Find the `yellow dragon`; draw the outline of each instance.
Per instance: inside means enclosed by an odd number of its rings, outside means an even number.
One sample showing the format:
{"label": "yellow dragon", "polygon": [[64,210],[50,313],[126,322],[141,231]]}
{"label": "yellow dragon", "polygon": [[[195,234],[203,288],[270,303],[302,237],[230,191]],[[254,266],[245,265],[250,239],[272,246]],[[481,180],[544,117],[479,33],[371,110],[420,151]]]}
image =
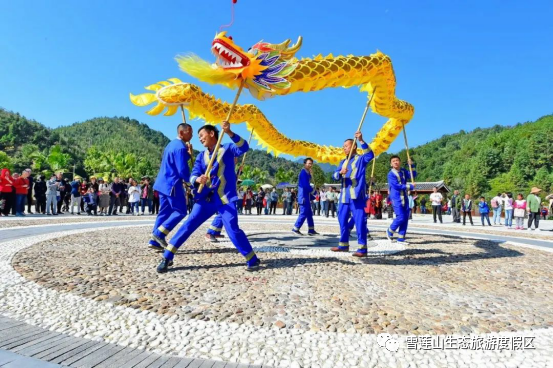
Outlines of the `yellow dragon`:
{"label": "yellow dragon", "polygon": [[[217,58],[216,64],[211,64],[194,55],[177,58],[181,70],[202,81],[214,84],[221,84],[235,89],[244,81],[246,87],[254,97],[261,100],[278,95],[287,95],[298,91],[309,92],[331,87],[343,87],[360,86],[361,91],[375,94],[369,106],[374,112],[389,119],[379,131],[370,145],[376,156],[385,151],[413,116],[415,108],[407,102],[397,99],[395,95],[396,81],[390,57],[380,52],[367,56],[332,56],[298,59],[294,56],[301,46],[302,40],[300,36],[296,44],[290,46],[290,40],[277,44],[258,42],[246,52],[222,32],[217,35],[212,44],[212,50]],[[130,96],[132,103],[139,106],[145,106],[157,102],[156,106],[146,113],[157,116],[167,108],[166,117],[175,114],[181,105],[188,110],[191,118],[200,118],[211,124],[217,124],[225,119],[231,105],[201,91],[198,86],[172,78],[144,88],[156,92]],[[250,130],[254,129],[254,136],[263,147],[277,155],[283,153],[295,156],[308,156],[322,163],[337,164],[344,156],[340,147],[325,146],[305,141],[290,139],[279,132],[254,104],[236,105],[229,123],[237,124],[245,122]]]}

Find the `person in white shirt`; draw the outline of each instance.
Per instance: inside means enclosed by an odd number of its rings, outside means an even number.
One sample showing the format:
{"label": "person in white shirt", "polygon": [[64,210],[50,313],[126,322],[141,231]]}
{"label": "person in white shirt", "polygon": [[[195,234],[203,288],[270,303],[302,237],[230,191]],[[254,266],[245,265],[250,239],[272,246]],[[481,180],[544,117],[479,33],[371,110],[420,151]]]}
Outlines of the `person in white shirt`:
{"label": "person in white shirt", "polygon": [[501,217],[502,209],[503,199],[500,193],[498,193],[491,201],[491,206],[493,210],[493,219],[494,225],[498,224],[501,225]]}
{"label": "person in white shirt", "polygon": [[442,222],[443,224],[442,217],[442,203],[443,197],[441,193],[439,193],[437,187],[433,187],[433,192],[430,196],[430,199],[432,203],[433,217],[434,223],[438,222],[437,221],[437,216],[441,224]]}
{"label": "person in white shirt", "polygon": [[505,193],[502,198],[504,207],[505,209],[505,225],[508,229],[512,227],[512,222],[514,209],[513,205],[514,201],[512,197],[512,193],[508,192],[510,193]]}
{"label": "person in white shirt", "polygon": [[324,216],[328,217],[328,208],[327,195],[326,188],[322,187],[320,191],[320,202],[321,210]]}
{"label": "person in white shirt", "polygon": [[140,190],[138,186],[137,187],[137,183],[134,179],[131,181],[131,185],[128,190],[128,201],[132,216],[133,215],[138,216],[139,212]]}

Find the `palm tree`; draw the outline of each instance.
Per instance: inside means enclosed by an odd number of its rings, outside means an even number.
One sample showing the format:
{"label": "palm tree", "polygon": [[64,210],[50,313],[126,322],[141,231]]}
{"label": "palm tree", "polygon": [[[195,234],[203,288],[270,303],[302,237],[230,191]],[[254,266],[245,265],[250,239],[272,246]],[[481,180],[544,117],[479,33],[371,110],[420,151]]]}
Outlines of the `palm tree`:
{"label": "palm tree", "polygon": [[53,172],[63,172],[68,166],[71,159],[69,154],[62,153],[60,145],[56,145],[50,148],[50,152],[47,158],[47,161],[50,167]]}

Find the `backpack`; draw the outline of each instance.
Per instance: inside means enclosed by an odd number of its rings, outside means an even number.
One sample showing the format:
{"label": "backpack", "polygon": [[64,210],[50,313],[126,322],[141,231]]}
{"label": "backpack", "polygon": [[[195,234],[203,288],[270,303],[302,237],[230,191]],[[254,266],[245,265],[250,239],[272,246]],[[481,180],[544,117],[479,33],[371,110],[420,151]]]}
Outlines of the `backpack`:
{"label": "backpack", "polygon": [[491,200],[491,204],[492,208],[496,208],[498,207],[498,203],[496,199],[495,198]]}

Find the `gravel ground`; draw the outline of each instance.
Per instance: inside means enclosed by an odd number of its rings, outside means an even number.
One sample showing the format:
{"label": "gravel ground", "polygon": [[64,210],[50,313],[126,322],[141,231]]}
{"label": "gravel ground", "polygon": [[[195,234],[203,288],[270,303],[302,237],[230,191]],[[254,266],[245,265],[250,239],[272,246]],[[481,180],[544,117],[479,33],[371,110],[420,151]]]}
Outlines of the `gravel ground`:
{"label": "gravel ground", "polygon": [[[499,245],[495,242],[429,235],[410,235],[411,245],[404,252],[359,260],[352,258],[321,256],[315,252],[298,254],[275,252],[258,253],[264,264],[260,272],[251,275],[244,271],[244,259],[233,249],[210,244],[203,240],[204,231],[197,231],[175,257],[175,267],[167,274],[159,275],[154,271],[161,255],[144,247],[150,227],[115,229],[66,237],[38,244],[19,252],[12,261],[13,268],[26,278],[46,287],[100,301],[153,312],[185,321],[190,319],[233,323],[307,331],[358,333],[428,334],[483,333],[553,327],[553,269],[550,254],[536,250]],[[246,232],[286,230],[288,226],[276,224],[242,224]],[[319,232],[336,232],[336,226],[317,226]],[[377,239],[382,239],[383,232],[372,232]],[[256,240],[254,247],[263,246],[262,242]]]}

